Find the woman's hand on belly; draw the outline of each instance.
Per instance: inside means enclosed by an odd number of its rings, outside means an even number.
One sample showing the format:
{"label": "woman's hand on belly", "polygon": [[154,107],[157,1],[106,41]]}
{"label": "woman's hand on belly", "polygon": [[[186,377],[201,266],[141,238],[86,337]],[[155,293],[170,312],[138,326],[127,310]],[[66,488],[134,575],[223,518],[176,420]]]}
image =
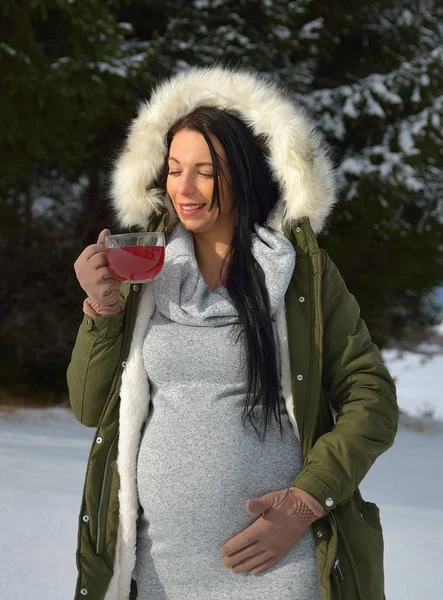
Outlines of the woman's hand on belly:
{"label": "woman's hand on belly", "polygon": [[323,508],[314,498],[301,489],[292,487],[282,490],[268,493],[259,498],[246,500],[246,509],[252,516],[261,515],[254,523],[227,541],[220,549],[222,556],[222,565],[236,574],[248,571],[255,575],[279,561],[303,536],[311,524],[323,514]]}

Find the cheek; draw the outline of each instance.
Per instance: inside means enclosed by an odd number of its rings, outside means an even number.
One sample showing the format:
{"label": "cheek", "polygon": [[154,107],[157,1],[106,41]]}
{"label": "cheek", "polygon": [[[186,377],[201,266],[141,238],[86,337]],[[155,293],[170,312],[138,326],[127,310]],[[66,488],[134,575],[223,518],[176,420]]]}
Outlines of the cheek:
{"label": "cheek", "polygon": [[214,185],[212,180],[202,180],[199,185],[198,187],[199,191],[206,200],[210,202],[212,200],[213,190]]}
{"label": "cheek", "polygon": [[167,193],[171,200],[173,205],[177,209],[176,201],[177,191],[177,180],[171,179],[173,178],[169,178],[166,183],[166,189]]}
{"label": "cheek", "polygon": [[169,196],[173,197],[174,191],[174,187],[170,178],[168,178],[166,182],[166,190]]}
{"label": "cheek", "polygon": [[224,189],[221,204],[222,211],[225,215],[229,215],[235,210],[234,201],[231,194],[230,190]]}

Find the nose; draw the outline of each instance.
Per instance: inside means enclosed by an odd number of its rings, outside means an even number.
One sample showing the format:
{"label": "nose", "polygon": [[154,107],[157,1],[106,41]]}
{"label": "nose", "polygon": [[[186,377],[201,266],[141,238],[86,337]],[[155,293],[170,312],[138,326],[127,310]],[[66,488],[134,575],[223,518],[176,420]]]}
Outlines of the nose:
{"label": "nose", "polygon": [[177,190],[179,194],[184,196],[188,196],[192,195],[195,191],[195,181],[193,177],[189,174],[183,173],[180,178],[178,183]]}

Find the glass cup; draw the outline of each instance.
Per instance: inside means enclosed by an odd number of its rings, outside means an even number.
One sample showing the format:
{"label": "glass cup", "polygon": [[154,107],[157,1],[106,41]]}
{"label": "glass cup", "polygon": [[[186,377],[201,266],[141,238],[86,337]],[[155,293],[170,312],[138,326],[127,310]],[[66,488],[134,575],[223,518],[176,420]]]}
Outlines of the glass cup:
{"label": "glass cup", "polygon": [[160,232],[136,232],[138,233],[121,234],[106,236],[104,240],[104,244],[108,266],[112,274],[121,281],[133,283],[144,283],[153,279],[157,276],[163,267],[165,255],[165,235]]}

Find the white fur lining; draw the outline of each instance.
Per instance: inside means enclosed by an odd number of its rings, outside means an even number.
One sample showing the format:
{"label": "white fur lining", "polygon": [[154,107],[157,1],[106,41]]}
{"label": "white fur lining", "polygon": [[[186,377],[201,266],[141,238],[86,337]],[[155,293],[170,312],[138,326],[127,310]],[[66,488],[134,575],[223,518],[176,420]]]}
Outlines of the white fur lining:
{"label": "white fur lining", "polygon": [[120,393],[119,435],[117,464],[120,477],[119,501],[120,505],[120,520],[113,576],[104,600],[126,600],[129,596],[131,577],[135,565],[136,549],[136,526],[139,505],[136,481],[136,464],[142,428],[148,415],[150,400],[150,392],[148,379],[142,357],[142,346],[149,322],[155,311],[155,302],[152,283],[143,284],[129,355],[123,372]]}
{"label": "white fur lining", "polygon": [[274,177],[280,184],[284,224],[305,217],[309,218],[314,232],[320,232],[335,201],[335,177],[332,165],[320,135],[305,111],[289,94],[263,76],[246,70],[217,67],[200,68],[195,67],[180,72],[157,87],[149,102],[144,102],[140,108],[139,113],[131,125],[125,148],[116,162],[112,177],[112,201],[119,220],[124,227],[136,226],[145,227],[151,215],[160,212],[165,202],[165,192],[155,187],[157,178],[163,167],[167,151],[166,136],[171,127],[180,119],[202,105],[216,107],[236,112],[255,134],[265,140],[269,151],[268,161]]}
{"label": "white fur lining", "polygon": [[282,395],[285,401],[285,404],[289,419],[293,427],[296,437],[300,439],[298,427],[295,416],[291,377],[289,351],[288,344],[287,325],[285,303],[283,302],[276,314],[277,332],[281,366],[281,381]]}
{"label": "white fur lining", "polygon": [[[117,465],[120,477],[119,501],[120,505],[120,518],[113,575],[104,600],[125,600],[129,597],[130,585],[136,558],[136,527],[139,507],[136,480],[136,470],[137,458],[143,425],[148,415],[150,400],[149,384],[142,358],[143,341],[150,321],[154,313],[155,303],[152,283],[142,285],[141,296],[130,351],[122,377],[120,415],[120,427]],[[292,393],[285,307],[283,303],[277,314],[277,328],[281,366],[281,381],[282,391],[289,418],[294,429],[295,435],[300,438],[294,412]]]}

